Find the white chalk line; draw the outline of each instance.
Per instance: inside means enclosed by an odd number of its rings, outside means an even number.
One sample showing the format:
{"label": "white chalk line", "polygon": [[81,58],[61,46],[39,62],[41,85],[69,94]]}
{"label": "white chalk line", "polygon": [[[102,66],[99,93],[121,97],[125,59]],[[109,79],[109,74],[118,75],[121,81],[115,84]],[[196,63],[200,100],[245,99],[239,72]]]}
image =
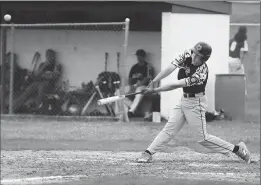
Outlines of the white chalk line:
{"label": "white chalk line", "polygon": [[[1,185],[6,185],[25,184],[37,184],[41,183],[42,185],[43,183],[45,184],[57,182],[61,182],[79,180],[85,180],[91,177],[87,176],[88,175],[71,175],[69,176],[57,176],[37,177],[24,178],[16,179],[5,179],[1,180]],[[191,172],[179,172],[175,171],[175,175],[195,175],[195,177],[193,178],[200,177],[209,176],[216,177],[216,176],[228,178],[235,178],[245,176],[250,177],[254,177],[258,178],[260,177],[260,173],[215,173],[207,172],[203,173]]]}
{"label": "white chalk line", "polygon": [[75,180],[82,178],[87,178],[87,176],[85,175],[73,175],[69,176],[56,176],[38,177],[23,178],[17,179],[5,179],[1,180],[1,185],[10,184],[8,185],[17,184],[31,184],[48,183],[53,183],[58,181]]}

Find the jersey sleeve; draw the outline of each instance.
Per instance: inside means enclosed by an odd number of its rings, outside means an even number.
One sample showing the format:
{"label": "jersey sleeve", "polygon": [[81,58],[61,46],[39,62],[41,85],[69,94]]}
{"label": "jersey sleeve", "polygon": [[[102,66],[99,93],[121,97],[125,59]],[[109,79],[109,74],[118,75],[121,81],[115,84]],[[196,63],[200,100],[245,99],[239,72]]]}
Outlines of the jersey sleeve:
{"label": "jersey sleeve", "polygon": [[208,70],[207,65],[204,64],[198,68],[194,74],[192,74],[192,76],[186,78],[185,77],[186,87],[198,85],[202,85],[207,79],[208,74]]}
{"label": "jersey sleeve", "polygon": [[233,52],[236,48],[237,43],[234,41],[233,41],[230,47],[230,51],[232,51]]}
{"label": "jersey sleeve", "polygon": [[248,52],[248,44],[246,40],[244,42],[244,47],[240,49],[242,50],[240,51]]}
{"label": "jersey sleeve", "polygon": [[187,50],[181,54],[176,58],[175,59],[175,60],[170,63],[174,65],[179,68],[180,68],[184,67],[185,63],[185,62],[187,59],[187,58],[191,57],[192,53],[192,52],[191,50]]}

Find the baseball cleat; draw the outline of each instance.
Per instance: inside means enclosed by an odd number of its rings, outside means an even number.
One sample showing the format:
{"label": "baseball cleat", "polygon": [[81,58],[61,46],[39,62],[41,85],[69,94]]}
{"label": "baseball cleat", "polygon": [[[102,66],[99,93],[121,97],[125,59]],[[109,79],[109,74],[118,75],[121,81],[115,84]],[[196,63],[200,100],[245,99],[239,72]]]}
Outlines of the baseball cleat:
{"label": "baseball cleat", "polygon": [[141,154],[141,157],[137,159],[137,162],[140,163],[151,163],[152,161],[152,155],[148,154],[150,153],[144,152]]}
{"label": "baseball cleat", "polygon": [[250,153],[247,148],[244,142],[240,142],[240,143],[236,145],[239,146],[239,149],[236,153],[236,155],[240,157],[242,159],[248,163],[246,164],[250,164],[251,160],[251,156]]}

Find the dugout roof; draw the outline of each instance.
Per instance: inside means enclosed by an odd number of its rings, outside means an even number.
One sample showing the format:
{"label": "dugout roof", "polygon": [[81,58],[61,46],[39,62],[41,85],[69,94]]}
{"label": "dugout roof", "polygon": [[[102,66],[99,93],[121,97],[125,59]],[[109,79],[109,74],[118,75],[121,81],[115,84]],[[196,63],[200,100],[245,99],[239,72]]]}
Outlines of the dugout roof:
{"label": "dugout roof", "polygon": [[[123,22],[127,17],[131,19],[130,29],[137,31],[161,31],[161,26],[162,12],[185,13],[225,14],[231,14],[231,3],[224,1],[212,1],[214,2],[206,1],[171,1],[149,0],[123,1],[85,1],[79,1],[75,2],[71,1],[29,1],[0,1],[1,18],[3,18],[4,14],[8,13],[12,15],[12,20],[16,23],[54,23],[83,22]],[[2,24],[3,20],[1,20]]]}

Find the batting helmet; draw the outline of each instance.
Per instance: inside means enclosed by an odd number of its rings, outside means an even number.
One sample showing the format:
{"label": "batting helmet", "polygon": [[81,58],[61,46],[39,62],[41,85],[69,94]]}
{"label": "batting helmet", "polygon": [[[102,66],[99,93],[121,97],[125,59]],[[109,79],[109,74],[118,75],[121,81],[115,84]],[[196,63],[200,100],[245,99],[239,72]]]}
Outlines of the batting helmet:
{"label": "batting helmet", "polygon": [[198,55],[203,57],[205,61],[207,61],[211,55],[212,51],[212,47],[208,44],[204,42],[200,42],[196,44],[192,49],[193,52]]}

